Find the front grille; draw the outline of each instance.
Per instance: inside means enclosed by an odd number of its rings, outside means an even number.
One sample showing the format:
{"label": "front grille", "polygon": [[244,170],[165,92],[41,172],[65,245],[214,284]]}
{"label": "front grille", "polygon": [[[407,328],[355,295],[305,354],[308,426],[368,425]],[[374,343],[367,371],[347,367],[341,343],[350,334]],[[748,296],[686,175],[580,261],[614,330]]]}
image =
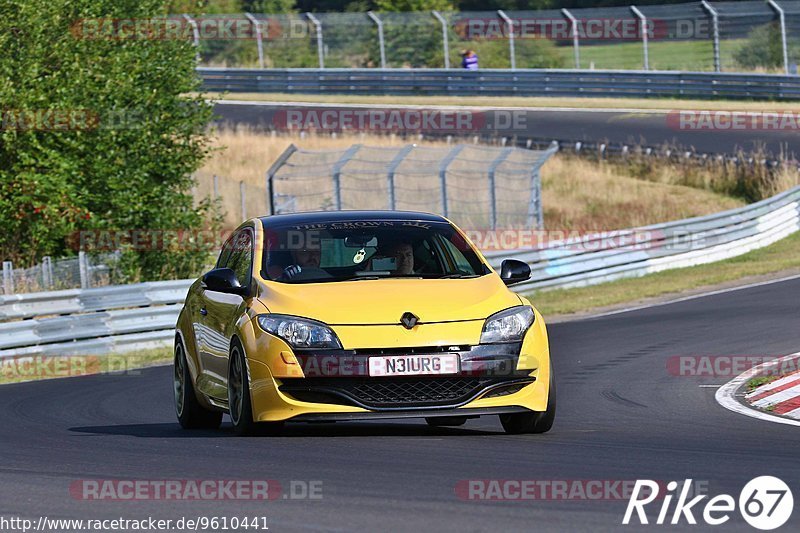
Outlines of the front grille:
{"label": "front grille", "polygon": [[451,377],[441,378],[322,378],[286,379],[280,389],[301,401],[305,398],[317,397],[321,394],[331,397],[337,397],[342,400],[334,403],[348,403],[373,408],[389,408],[457,405],[471,399],[486,387],[498,382],[497,379],[482,377]]}

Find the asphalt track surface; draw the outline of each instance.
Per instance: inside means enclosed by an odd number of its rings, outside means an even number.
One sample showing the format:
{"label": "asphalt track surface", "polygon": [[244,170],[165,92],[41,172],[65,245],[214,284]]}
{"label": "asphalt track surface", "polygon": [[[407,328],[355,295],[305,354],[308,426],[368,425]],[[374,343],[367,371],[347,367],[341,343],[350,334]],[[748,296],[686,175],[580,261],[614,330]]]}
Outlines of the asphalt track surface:
{"label": "asphalt track surface", "polygon": [[[505,126],[509,121],[494,118],[499,111],[493,110],[480,111],[482,119],[467,134],[478,133],[572,141],[627,144],[633,146],[668,147],[696,151],[701,153],[736,154],[740,149],[747,153],[762,150],[774,156],[782,154],[800,156],[800,136],[796,130],[772,131],[733,130],[699,131],[682,130],[675,126],[679,122],[668,119],[668,113],[636,110],[598,110],[550,109],[538,108],[523,111],[517,128]],[[216,103],[215,110],[218,124],[226,123],[245,124],[257,129],[267,130],[282,126],[286,122],[282,113],[289,109],[308,110],[335,110],[353,108],[377,110],[391,108],[375,106],[265,104],[251,103],[232,104]]]}
{"label": "asphalt track surface", "polygon": [[[797,457],[798,429],[750,418],[723,409],[714,400],[715,387],[729,378],[674,377],[667,370],[667,358],[677,355],[786,354],[800,349],[800,280],[791,280],[618,314],[551,325],[550,337],[559,393],[559,411],[554,429],[546,435],[505,436],[495,417],[469,421],[463,428],[434,429],[416,421],[340,423],[333,425],[293,425],[283,437],[236,438],[226,422],[220,431],[181,431],[173,414],[170,367],[161,367],[126,376],[97,376],[0,386],[0,516],[96,518],[142,518],[150,515],[166,519],[201,516],[265,516],[272,531],[619,531],[626,501],[464,501],[453,490],[461,479],[628,480],[640,478],[668,481],[690,478],[707,482],[710,494],[738,494],[746,482],[759,475],[779,476],[793,488],[796,502],[800,497],[800,462]],[[291,480],[322,480],[322,499],[312,501],[137,502],[83,501],[71,497],[68,487],[78,479],[272,479],[286,487]],[[717,530],[754,531],[734,512],[730,522]],[[784,529],[797,531],[800,514],[796,511]],[[657,506],[647,515],[655,521]]]}

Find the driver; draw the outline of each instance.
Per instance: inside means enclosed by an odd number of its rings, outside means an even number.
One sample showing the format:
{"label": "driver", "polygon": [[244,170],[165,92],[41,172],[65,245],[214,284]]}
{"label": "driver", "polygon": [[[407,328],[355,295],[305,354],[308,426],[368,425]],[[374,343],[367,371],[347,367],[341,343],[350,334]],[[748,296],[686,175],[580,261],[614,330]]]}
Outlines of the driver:
{"label": "driver", "polygon": [[285,280],[294,279],[299,277],[306,278],[323,278],[331,276],[327,272],[320,267],[321,257],[321,251],[319,247],[312,248],[310,247],[306,247],[290,251],[293,259],[293,264],[286,267],[280,277]]}

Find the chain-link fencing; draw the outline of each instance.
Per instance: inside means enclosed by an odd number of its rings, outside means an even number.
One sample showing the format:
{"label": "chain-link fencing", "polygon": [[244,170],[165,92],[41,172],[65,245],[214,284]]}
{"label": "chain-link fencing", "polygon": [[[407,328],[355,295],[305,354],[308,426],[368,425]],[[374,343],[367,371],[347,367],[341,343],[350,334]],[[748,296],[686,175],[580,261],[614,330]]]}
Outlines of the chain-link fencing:
{"label": "chain-link fencing", "polygon": [[79,288],[88,288],[108,285],[113,283],[113,270],[120,257],[118,253],[103,253],[91,254],[79,252],[77,256],[55,260],[49,257],[44,257],[41,263],[28,268],[15,268],[13,263],[9,261],[2,261],[2,294],[10,294]]}
{"label": "chain-link fencing", "polygon": [[256,14],[241,14],[194,17],[184,16],[191,31],[184,32],[196,41],[201,66],[284,68],[461,68],[463,55],[471,49],[478,57],[478,69],[531,68],[580,68],[646,70],[773,72],[796,73],[800,48],[800,0],[701,2],[677,4],[531,11],[407,12]]}
{"label": "chain-link fencing", "polygon": [[366,210],[385,209],[423,211],[443,214],[464,227],[475,228],[542,228],[541,182],[540,168],[557,149],[557,145],[541,150],[461,144],[445,147],[424,147],[411,144],[399,147],[375,147],[355,144],[346,149],[326,151],[307,151],[291,145],[268,174],[274,213],[320,210]]}

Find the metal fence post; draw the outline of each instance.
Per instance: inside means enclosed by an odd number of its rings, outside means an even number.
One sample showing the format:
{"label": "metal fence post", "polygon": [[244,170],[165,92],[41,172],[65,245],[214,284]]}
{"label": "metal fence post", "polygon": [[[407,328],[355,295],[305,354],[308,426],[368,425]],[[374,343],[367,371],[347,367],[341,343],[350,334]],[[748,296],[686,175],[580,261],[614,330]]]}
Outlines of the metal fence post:
{"label": "metal fence post", "polygon": [[646,16],[635,6],[630,6],[630,8],[635,15],[640,19],[642,36],[643,52],[643,63],[644,70],[649,70],[649,45],[648,24]]}
{"label": "metal fence post", "polygon": [[243,221],[247,219],[246,198],[246,186],[244,181],[240,181],[239,187],[240,197],[240,202],[241,220]]}
{"label": "metal fence post", "polygon": [[52,260],[50,256],[44,256],[42,262],[42,275],[43,287],[47,289],[51,289],[53,285],[53,271]]}
{"label": "metal fence post", "polygon": [[503,149],[497,157],[491,163],[488,170],[489,191],[490,197],[490,224],[493,231],[497,226],[497,210],[496,187],[496,182],[495,177],[496,171],[500,164],[504,162],[510,154],[514,151],[514,147],[508,147]]}
{"label": "metal fence post", "polygon": [[719,30],[718,12],[705,0],[701,0],[701,4],[711,17],[712,21],[713,41],[714,66],[716,73],[721,71]]}
{"label": "metal fence post", "polygon": [[196,50],[196,60],[199,65],[201,60],[200,51],[200,39],[198,26],[195,20],[187,14],[183,14],[182,16],[192,28],[193,42],[194,46]]}
{"label": "metal fence post", "polygon": [[372,11],[368,11],[367,14],[370,18],[376,24],[378,32],[379,45],[381,66],[382,70],[386,68],[386,61],[385,44],[384,29],[382,20]]}
{"label": "metal fence post", "polygon": [[533,166],[531,176],[531,193],[527,217],[527,224],[529,228],[535,223],[537,229],[544,229],[544,223],[542,197],[542,193],[541,168],[549,159],[554,154],[559,150],[559,142],[553,141],[550,146]]}
{"label": "metal fence post", "polygon": [[783,8],[774,0],[768,0],[769,5],[775,10],[779,17],[780,26],[781,30],[782,48],[784,68],[786,74],[790,75],[790,70],[788,54],[787,36],[785,14]]}
{"label": "metal fence post", "polygon": [[444,69],[450,69],[449,46],[448,25],[446,20],[439,12],[434,10],[432,13],[435,18],[440,22],[442,30],[443,42],[444,64]]}
{"label": "metal fence post", "polygon": [[390,163],[388,167],[387,177],[387,181],[389,201],[389,210],[396,210],[395,178],[395,174],[397,169],[407,155],[413,150],[414,146],[412,143],[403,147],[396,155]]}
{"label": "metal fence post", "polygon": [[449,211],[447,187],[447,171],[449,166],[466,146],[462,144],[459,144],[454,147],[445,157],[440,163],[439,172],[441,195],[443,216],[447,217]]}
{"label": "metal fence post", "polygon": [[10,261],[5,261],[2,263],[3,273],[3,282],[4,294],[14,294],[13,264]]}
{"label": "metal fence post", "polygon": [[90,288],[90,274],[89,270],[88,257],[84,251],[80,251],[78,256],[79,268],[80,284],[82,289]]}
{"label": "metal fence post", "polygon": [[575,69],[580,69],[579,33],[578,21],[566,8],[562,8],[562,13],[571,23],[573,38],[574,55]]}
{"label": "metal fence post", "polygon": [[288,160],[294,153],[298,151],[298,148],[292,143],[275,161],[266,172],[266,188],[268,197],[267,200],[270,215],[276,214],[275,207],[274,177],[278,170],[283,167]]}
{"label": "metal fence post", "polygon": [[341,177],[341,173],[344,167],[363,145],[359,144],[355,144],[346,150],[340,159],[334,164],[332,177],[334,189],[334,203],[336,210],[342,210]]}
{"label": "metal fence post", "polygon": [[314,24],[316,30],[316,34],[318,53],[319,68],[324,70],[324,44],[323,37],[322,26],[319,20],[311,13],[306,13],[307,18]]}
{"label": "metal fence post", "polygon": [[219,178],[217,175],[213,175],[213,196],[215,200],[219,198]]}
{"label": "metal fence post", "polygon": [[257,48],[260,68],[264,69],[264,63],[263,46],[261,25],[259,21],[250,13],[246,12],[245,15],[251,23],[255,31],[256,37]]}
{"label": "metal fence post", "polygon": [[509,48],[511,70],[516,70],[515,44],[514,25],[514,21],[506,15],[503,10],[498,10],[497,13],[503,20],[507,24],[509,35]]}

